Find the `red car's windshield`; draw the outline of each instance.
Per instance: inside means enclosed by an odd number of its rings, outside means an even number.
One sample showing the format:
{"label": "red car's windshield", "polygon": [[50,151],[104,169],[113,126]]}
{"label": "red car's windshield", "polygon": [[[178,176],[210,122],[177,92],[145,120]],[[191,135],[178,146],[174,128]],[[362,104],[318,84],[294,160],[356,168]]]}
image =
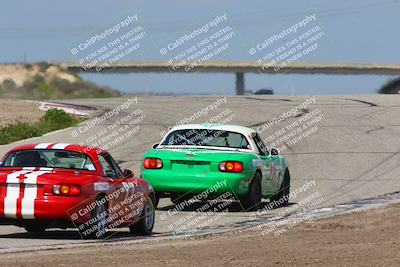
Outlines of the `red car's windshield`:
{"label": "red car's windshield", "polygon": [[96,170],[96,169],[92,161],[88,155],[81,153],[72,151],[52,149],[40,150],[39,148],[34,150],[24,150],[11,152],[5,159],[1,162],[0,167],[39,167],[62,168],[66,169],[87,170],[92,171]]}

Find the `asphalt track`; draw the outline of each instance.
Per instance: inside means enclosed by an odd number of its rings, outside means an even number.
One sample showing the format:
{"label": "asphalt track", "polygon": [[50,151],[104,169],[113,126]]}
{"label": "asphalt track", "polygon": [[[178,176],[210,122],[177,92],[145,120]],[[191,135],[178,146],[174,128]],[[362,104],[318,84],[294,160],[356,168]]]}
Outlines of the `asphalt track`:
{"label": "asphalt track", "polygon": [[[319,193],[323,200],[318,206],[325,207],[393,192],[400,191],[399,169],[400,161],[400,141],[398,137],[400,133],[400,118],[399,114],[400,98],[396,95],[347,95],[345,96],[316,96],[316,103],[264,131],[260,135],[265,138],[318,109],[322,119],[314,125],[318,127],[315,132],[300,140],[289,148],[282,151],[288,160],[292,178],[292,191],[308,182],[315,180],[317,186],[298,195],[291,203],[295,203],[315,192]],[[101,131],[135,110],[141,109],[146,117],[140,122],[137,132],[115,144],[109,150],[124,168],[132,168],[136,175],[140,175],[140,162],[144,152],[161,139],[160,132],[203,109],[221,97],[164,97],[145,96],[137,98],[137,103],[80,134],[79,129],[85,122],[79,126],[31,139],[0,147],[1,154],[18,144],[31,143],[79,143],[99,134]],[[226,97],[226,103],[192,122],[203,122],[223,111],[229,109],[235,117],[231,123],[249,126],[255,128],[303,103],[309,97],[269,96],[245,96],[241,97]],[[94,241],[81,240],[80,236],[74,230],[51,230],[40,236],[29,235],[22,229],[10,226],[0,226],[0,252],[66,244],[77,244]],[[219,231],[233,229],[255,218],[261,219],[271,217],[281,212],[283,208],[274,209],[259,216],[253,212],[241,212],[239,206],[233,204],[228,213],[213,215],[216,220],[211,220],[207,227],[208,231]],[[159,235],[169,235],[177,221],[188,219],[193,209],[186,209],[170,216],[167,211],[175,207],[165,198],[160,204],[160,208],[157,212],[155,231]],[[70,103],[97,107],[97,115],[110,110],[127,101],[126,97],[113,99],[83,100],[63,101]],[[130,236],[126,228],[116,233],[114,240],[136,238]],[[199,218],[203,213],[195,213]]]}

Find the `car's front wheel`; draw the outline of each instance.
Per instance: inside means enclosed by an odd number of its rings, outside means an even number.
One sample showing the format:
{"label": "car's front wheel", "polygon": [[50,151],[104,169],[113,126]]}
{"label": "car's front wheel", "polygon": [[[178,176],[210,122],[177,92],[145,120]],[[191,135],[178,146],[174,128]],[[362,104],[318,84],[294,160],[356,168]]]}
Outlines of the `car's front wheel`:
{"label": "car's front wheel", "polygon": [[272,201],[276,201],[280,203],[281,203],[282,206],[284,206],[288,205],[289,201],[290,187],[290,174],[288,169],[286,169],[284,174],[284,178],[281,184],[279,192],[278,192],[273,196],[269,199]]}
{"label": "car's front wheel", "polygon": [[260,173],[257,172],[254,176],[250,184],[248,192],[246,196],[240,198],[240,203],[245,211],[254,211],[259,209],[261,204],[261,198],[262,200],[261,193],[261,177]]}
{"label": "car's front wheel", "polygon": [[151,234],[154,226],[155,216],[155,210],[153,202],[151,198],[148,198],[146,202],[145,206],[140,216],[140,218],[137,222],[130,226],[130,232],[137,235],[147,235]]}
{"label": "car's front wheel", "polygon": [[104,196],[102,196],[97,198],[96,202],[96,206],[92,213],[92,219],[96,226],[94,227],[92,226],[95,230],[91,235],[90,237],[100,239],[104,239],[106,236],[106,227],[107,227],[106,223],[108,215],[107,212],[107,204],[106,200]]}

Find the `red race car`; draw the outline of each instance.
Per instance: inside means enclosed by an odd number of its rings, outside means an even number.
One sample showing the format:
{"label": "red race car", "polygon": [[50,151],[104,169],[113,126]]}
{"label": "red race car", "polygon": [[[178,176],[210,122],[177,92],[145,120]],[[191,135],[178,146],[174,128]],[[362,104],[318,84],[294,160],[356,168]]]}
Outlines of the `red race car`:
{"label": "red race car", "polygon": [[71,227],[78,228],[82,238],[106,238],[106,229],[129,227],[132,233],[143,235],[150,234],[153,228],[155,215],[154,206],[154,192],[152,188],[145,180],[133,177],[133,172],[129,170],[122,171],[118,165],[108,152],[102,149],[84,146],[59,143],[55,144],[46,143],[20,146],[15,148],[7,153],[0,163],[0,224],[24,227],[29,232],[42,232],[49,228],[66,228]]}

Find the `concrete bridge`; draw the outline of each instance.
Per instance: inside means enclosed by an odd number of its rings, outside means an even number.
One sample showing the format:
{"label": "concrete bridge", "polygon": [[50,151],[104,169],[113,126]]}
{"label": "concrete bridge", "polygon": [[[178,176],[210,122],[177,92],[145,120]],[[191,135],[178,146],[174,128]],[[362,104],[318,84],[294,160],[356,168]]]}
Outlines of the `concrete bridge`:
{"label": "concrete bridge", "polygon": [[338,75],[389,75],[400,76],[400,64],[373,64],[351,63],[336,63],[332,62],[326,63],[297,62],[289,64],[265,62],[260,63],[252,61],[209,61],[201,63],[191,62],[180,62],[171,64],[165,61],[130,61],[128,62],[121,62],[110,64],[103,63],[83,65],[78,62],[51,62],[74,72],[99,73],[156,73],[160,72],[181,73],[192,73],[196,72],[203,73],[234,73],[236,77],[236,95],[243,95],[245,91],[245,82],[244,73],[275,74],[315,74]]}

